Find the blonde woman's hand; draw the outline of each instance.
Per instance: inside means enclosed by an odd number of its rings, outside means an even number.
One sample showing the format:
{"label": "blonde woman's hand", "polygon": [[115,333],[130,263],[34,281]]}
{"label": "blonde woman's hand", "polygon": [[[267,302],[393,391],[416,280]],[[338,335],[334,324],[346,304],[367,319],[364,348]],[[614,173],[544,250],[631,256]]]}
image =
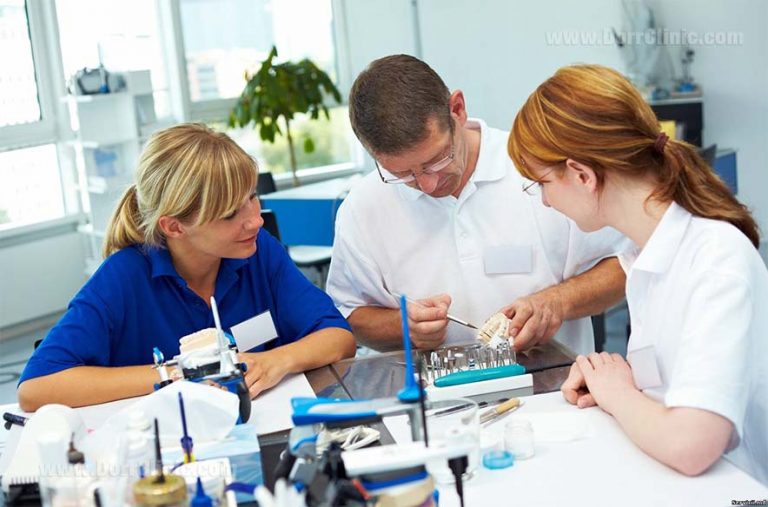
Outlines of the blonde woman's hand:
{"label": "blonde woman's hand", "polygon": [[267,351],[250,353],[240,353],[238,356],[240,361],[246,364],[245,381],[252,399],[256,398],[260,393],[278,384],[291,370],[290,366],[291,362],[290,355],[285,353],[279,348]]}

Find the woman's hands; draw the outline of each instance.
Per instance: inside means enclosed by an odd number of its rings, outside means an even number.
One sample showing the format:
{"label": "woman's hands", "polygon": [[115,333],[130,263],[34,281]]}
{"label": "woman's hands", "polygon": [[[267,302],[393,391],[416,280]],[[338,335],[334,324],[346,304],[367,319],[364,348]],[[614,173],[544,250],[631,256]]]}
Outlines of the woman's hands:
{"label": "woman's hands", "polygon": [[581,355],[577,356],[576,361],[572,366],[568,377],[561,387],[564,396],[567,401],[582,408],[598,405],[605,411],[612,414],[616,404],[621,402],[627,392],[637,391],[632,375],[631,367],[620,354],[603,352],[601,353],[592,353],[585,357]]}
{"label": "woman's hands", "polygon": [[242,353],[238,354],[239,360],[246,364],[245,382],[249,389],[250,397],[255,398],[262,392],[274,386],[282,380],[285,376],[293,370],[293,362],[291,356],[281,347],[269,351],[249,353]]}

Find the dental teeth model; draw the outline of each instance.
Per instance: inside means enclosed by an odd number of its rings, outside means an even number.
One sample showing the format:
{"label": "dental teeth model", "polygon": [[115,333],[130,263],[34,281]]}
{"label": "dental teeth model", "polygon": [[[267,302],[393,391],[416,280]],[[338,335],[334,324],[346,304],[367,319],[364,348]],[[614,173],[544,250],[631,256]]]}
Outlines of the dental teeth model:
{"label": "dental teeth model", "polygon": [[500,342],[509,340],[508,333],[508,329],[510,321],[504,314],[499,312],[493,315],[486,321],[478,332],[477,337],[478,340],[487,346],[497,348]]}
{"label": "dental teeth model", "polygon": [[180,346],[180,353],[184,354],[192,351],[217,344],[217,328],[207,328],[185,336],[179,340]]}

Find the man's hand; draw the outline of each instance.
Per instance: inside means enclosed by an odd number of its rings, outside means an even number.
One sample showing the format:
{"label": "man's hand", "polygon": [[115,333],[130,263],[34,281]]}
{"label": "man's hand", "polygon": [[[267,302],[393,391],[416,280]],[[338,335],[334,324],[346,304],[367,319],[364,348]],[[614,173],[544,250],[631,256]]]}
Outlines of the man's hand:
{"label": "man's hand", "polygon": [[290,371],[290,357],[279,348],[267,351],[250,353],[238,353],[238,360],[246,364],[247,368],[245,376],[245,381],[252,399],[256,398],[260,393],[272,387],[281,381],[286,374]]}
{"label": "man's hand", "polygon": [[627,392],[637,391],[633,378],[630,366],[622,356],[616,353],[610,354],[606,352],[592,353],[587,356],[578,355],[575,362],[583,376],[584,381],[596,404],[609,414],[613,414],[613,408],[625,398]]}
{"label": "man's hand", "polygon": [[501,310],[511,321],[509,327],[509,333],[514,339],[514,348],[518,351],[527,349],[539,344],[549,342],[562,325],[564,311],[557,289],[551,288],[525,297],[520,298]]}
{"label": "man's hand", "polygon": [[595,400],[589,392],[583,375],[578,364],[574,362],[571,366],[568,377],[561,386],[561,391],[568,402],[582,408],[588,408],[596,405]]}
{"label": "man's hand", "polygon": [[448,321],[447,319],[448,309],[451,303],[451,298],[446,293],[407,303],[409,327],[412,344],[415,348],[431,350],[437,348],[443,344],[446,337]]}

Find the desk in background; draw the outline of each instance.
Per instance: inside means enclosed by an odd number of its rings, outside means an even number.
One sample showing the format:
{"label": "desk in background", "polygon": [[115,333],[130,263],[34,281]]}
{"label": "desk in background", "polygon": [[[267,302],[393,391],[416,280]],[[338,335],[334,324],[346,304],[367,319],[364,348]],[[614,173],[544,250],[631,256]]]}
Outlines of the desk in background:
{"label": "desk in background", "polygon": [[261,196],[262,209],[271,209],[275,215],[283,243],[288,246],[299,245],[326,246],[332,246],[334,237],[334,227],[336,214],[341,203],[346,196],[354,182],[360,175],[333,179],[267,194]]}

